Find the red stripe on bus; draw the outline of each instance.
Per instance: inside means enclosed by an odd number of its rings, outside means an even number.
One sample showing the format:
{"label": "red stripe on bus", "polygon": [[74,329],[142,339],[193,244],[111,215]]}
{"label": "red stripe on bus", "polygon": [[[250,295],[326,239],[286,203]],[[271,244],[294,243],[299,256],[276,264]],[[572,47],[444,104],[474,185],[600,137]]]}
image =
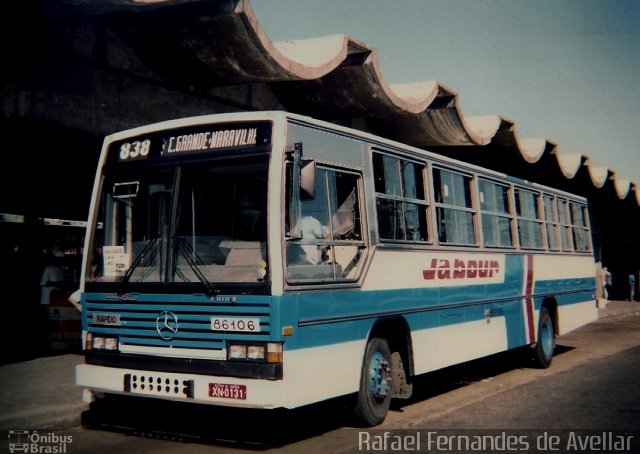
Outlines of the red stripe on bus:
{"label": "red stripe on bus", "polygon": [[526,255],[527,262],[526,271],[526,301],[525,299],[527,320],[529,335],[529,342],[531,343],[535,342],[534,316],[533,309],[533,300],[532,296],[533,284],[533,255]]}

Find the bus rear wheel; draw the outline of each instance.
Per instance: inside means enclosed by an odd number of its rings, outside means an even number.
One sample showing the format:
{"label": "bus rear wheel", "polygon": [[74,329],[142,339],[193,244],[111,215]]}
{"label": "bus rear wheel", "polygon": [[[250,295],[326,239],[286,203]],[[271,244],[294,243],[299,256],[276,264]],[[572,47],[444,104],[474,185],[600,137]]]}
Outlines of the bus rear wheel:
{"label": "bus rear wheel", "polygon": [[380,424],[385,418],[389,410],[391,397],[391,354],[389,346],[386,340],[381,338],[374,338],[368,341],[361,374],[360,387],[353,413],[358,422],[370,427]]}
{"label": "bus rear wheel", "polygon": [[532,352],[534,362],[538,368],[548,368],[551,364],[555,348],[555,332],[553,320],[547,308],[543,306],[540,310],[539,317],[537,340]]}

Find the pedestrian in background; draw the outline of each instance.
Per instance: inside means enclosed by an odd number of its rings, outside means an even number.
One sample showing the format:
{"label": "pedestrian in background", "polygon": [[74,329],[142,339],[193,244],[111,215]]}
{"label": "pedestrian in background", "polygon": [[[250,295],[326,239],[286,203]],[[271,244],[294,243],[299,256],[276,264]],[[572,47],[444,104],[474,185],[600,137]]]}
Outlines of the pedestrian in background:
{"label": "pedestrian in background", "polygon": [[62,266],[62,257],[58,254],[49,256],[49,261],[43,270],[40,286],[42,287],[41,300],[41,305],[49,305],[50,297],[51,293],[58,285],[64,281],[64,270]]}
{"label": "pedestrian in background", "polygon": [[609,272],[607,267],[603,267],[602,272],[603,270],[602,277],[602,285],[603,297],[605,300],[605,304],[608,304],[609,292],[610,287],[612,284],[612,274]]}
{"label": "pedestrian in background", "polygon": [[64,255],[61,253],[47,255],[48,262],[42,272],[41,283],[40,313],[39,320],[38,341],[40,353],[46,353],[49,349],[50,323],[50,303],[53,292],[60,291],[60,287],[63,283],[64,279],[64,270],[62,264]]}
{"label": "pedestrian in background", "polygon": [[634,302],[635,300],[635,285],[636,283],[635,276],[633,273],[628,276],[629,292],[629,301]]}
{"label": "pedestrian in background", "polygon": [[72,293],[68,298],[68,300],[77,310],[81,312],[81,291],[82,290],[78,289]]}

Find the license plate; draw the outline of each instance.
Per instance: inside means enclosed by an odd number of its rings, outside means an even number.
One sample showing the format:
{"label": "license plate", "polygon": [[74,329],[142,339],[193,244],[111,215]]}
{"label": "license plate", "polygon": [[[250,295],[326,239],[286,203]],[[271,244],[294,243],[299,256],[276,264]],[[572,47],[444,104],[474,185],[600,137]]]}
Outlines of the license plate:
{"label": "license plate", "polygon": [[211,317],[211,329],[214,331],[245,332],[260,332],[260,319],[258,318],[221,317]]}
{"label": "license plate", "polygon": [[246,400],[247,394],[246,385],[229,384],[221,383],[209,383],[209,397],[225,398],[230,399]]}

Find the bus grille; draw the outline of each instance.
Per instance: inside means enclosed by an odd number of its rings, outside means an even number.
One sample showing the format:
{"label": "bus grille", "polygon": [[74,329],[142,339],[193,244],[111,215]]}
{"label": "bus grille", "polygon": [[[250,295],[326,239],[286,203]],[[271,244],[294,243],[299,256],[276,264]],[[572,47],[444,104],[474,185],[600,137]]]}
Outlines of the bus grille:
{"label": "bus grille", "polygon": [[[221,304],[208,301],[200,303],[156,300],[150,301],[127,301],[92,298],[88,298],[86,303],[85,326],[89,332],[107,337],[118,337],[120,345],[135,346],[218,350],[225,349],[225,341],[231,340],[240,341],[269,341],[271,328],[270,321],[270,306],[268,297],[239,297],[243,302]],[[259,320],[260,331],[249,332],[241,331],[213,331],[212,326],[212,318],[243,319]],[[177,330],[168,332],[161,330],[165,320],[165,314],[172,327],[177,319]]]}

